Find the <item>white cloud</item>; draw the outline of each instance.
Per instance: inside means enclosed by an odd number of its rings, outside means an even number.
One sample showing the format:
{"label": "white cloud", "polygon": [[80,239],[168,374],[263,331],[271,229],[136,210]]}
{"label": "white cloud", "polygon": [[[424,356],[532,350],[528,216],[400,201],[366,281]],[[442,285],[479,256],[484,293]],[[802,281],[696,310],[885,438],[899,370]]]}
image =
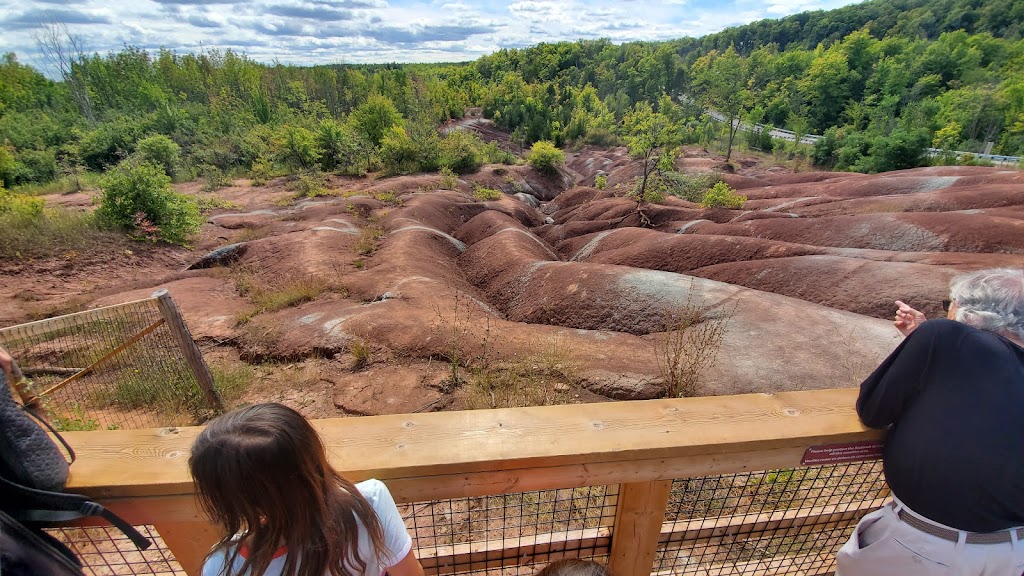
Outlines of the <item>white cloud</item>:
{"label": "white cloud", "polygon": [[637,40],[660,40],[707,34],[731,25],[813,9],[835,8],[850,0],[740,0],[718,3],[707,0],[199,0],[24,0],[0,3],[0,53],[15,51],[24,62],[37,63],[33,34],[42,22],[55,17],[83,39],[89,50],[101,53],[118,50],[126,43],[148,49],[167,47],[182,52],[213,48],[234,48],[258,60],[305,64],[339,62],[416,62],[469,60],[504,47],[521,47],[543,42],[603,37],[619,42]]}

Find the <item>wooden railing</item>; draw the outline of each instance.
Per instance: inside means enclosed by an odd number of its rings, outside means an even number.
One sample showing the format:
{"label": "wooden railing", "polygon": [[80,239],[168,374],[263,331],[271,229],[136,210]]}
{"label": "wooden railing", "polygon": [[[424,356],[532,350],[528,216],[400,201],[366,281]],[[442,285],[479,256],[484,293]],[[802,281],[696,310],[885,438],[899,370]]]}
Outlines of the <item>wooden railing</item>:
{"label": "wooden railing", "polygon": [[[810,529],[829,528],[839,534],[884,498],[882,490],[854,502],[820,501],[810,507],[795,504],[766,512],[764,506],[751,512],[698,521],[692,518],[666,522],[665,511],[676,479],[768,470],[798,471],[808,447],[879,439],[880,432],[863,428],[854,412],[855,389],[765,394],[319,420],[314,423],[325,440],[333,464],[353,481],[375,478],[385,481],[399,503],[420,503],[440,500],[594,486],[606,487],[603,498],[614,503],[614,514],[609,519],[555,534],[535,534],[524,547],[522,539],[456,543],[419,551],[428,572],[441,573],[444,567],[504,558],[530,558],[542,551],[586,549],[607,559],[615,576],[638,576],[650,574],[660,547],[675,542],[719,543],[750,531],[785,531],[789,543]],[[67,433],[80,458],[73,466],[68,489],[94,497],[134,524],[153,526],[188,574],[197,576],[202,559],[219,535],[197,508],[187,467],[189,449],[200,427]],[[783,550],[774,561],[781,567],[796,561]]]}

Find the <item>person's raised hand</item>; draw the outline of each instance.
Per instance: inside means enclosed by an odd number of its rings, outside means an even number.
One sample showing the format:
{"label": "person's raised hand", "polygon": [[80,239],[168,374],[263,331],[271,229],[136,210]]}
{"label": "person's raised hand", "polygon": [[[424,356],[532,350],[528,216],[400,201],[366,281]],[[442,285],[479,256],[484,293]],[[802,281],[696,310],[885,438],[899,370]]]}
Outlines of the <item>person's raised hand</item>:
{"label": "person's raised hand", "polygon": [[927,319],[924,314],[901,301],[898,300],[894,303],[898,306],[893,324],[906,338]]}
{"label": "person's raised hand", "polygon": [[9,353],[2,347],[0,347],[0,368],[9,378],[13,378],[13,360]]}

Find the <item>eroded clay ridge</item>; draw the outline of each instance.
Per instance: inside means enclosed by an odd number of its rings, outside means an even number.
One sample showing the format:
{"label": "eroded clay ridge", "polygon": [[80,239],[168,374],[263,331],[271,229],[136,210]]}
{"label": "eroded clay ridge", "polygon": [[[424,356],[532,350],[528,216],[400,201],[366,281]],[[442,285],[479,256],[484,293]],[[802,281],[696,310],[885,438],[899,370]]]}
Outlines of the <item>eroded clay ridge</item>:
{"label": "eroded clay ridge", "polygon": [[[935,315],[953,274],[990,266],[1024,266],[1024,177],[1020,171],[985,168],[930,168],[873,176],[828,173],[728,175],[724,178],[750,198],[744,210],[705,209],[677,198],[643,208],[653,227],[641,228],[635,203],[614,190],[638,170],[621,151],[584,151],[571,158],[567,171],[558,178],[541,177],[526,167],[489,167],[459,182],[458,190],[441,190],[436,175],[371,181],[334,181],[335,191],[351,193],[279,206],[267,199],[249,201],[243,210],[223,210],[209,219],[206,247],[230,244],[243,231],[259,230],[259,237],[248,239],[230,268],[274,280],[313,278],[345,288],[298,306],[256,315],[242,326],[236,315],[250,307],[230,273],[219,267],[196,270],[167,283],[198,337],[233,342],[253,358],[300,358],[312,354],[345,354],[350,341],[358,337],[412,361],[443,357],[455,331],[461,333],[468,354],[485,354],[494,359],[522,357],[543,342],[556,341],[578,359],[585,388],[613,398],[651,398],[665,393],[653,346],[668,317],[687,302],[699,302],[712,315],[730,319],[719,359],[698,390],[702,395],[855,386],[899,340],[889,321],[892,299],[904,299]],[[473,183],[505,191],[499,201],[481,202],[470,195]],[[92,302],[95,306],[149,294],[156,285]],[[382,231],[371,256],[360,243],[371,225]],[[712,160],[685,158],[679,164],[686,170],[714,168]],[[589,188],[599,170],[609,176],[609,190]],[[384,202],[372,196],[383,191],[394,193],[398,202]]]}

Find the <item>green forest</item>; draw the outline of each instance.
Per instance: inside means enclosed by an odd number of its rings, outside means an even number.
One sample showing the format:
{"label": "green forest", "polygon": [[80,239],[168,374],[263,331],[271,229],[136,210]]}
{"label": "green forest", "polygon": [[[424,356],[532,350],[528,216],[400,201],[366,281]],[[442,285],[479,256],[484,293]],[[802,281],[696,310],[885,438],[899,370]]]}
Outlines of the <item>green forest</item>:
{"label": "green forest", "polygon": [[[566,42],[500,51],[468,63],[298,66],[259,63],[237,52],[211,50],[193,54],[149,52],[129,46],[109,55],[88,52],[88,38],[77,39],[72,29],[54,27],[47,47],[57,55],[59,78],[53,81],[9,52],[0,61],[0,182],[8,191],[0,196],[0,212],[39,207],[10,191],[65,190],[106,172],[108,181],[130,188],[142,165],[161,190],[167,182],[203,177],[212,188],[235,176],[248,176],[258,183],[281,174],[302,174],[315,187],[318,174],[406,173],[444,169],[463,174],[485,163],[517,161],[514,153],[463,131],[439,132],[437,126],[478,106],[523,149],[543,140],[559,147],[628,145],[653,125],[660,131],[652,147],[666,150],[681,143],[714,146],[728,156],[736,145],[805,158],[824,169],[875,172],[957,160],[954,156],[926,157],[924,148],[981,152],[991,141],[993,154],[1024,155],[1024,0],[872,0],[856,5],[752,23],[696,39],[618,44],[605,40]],[[772,140],[767,131],[734,134],[731,119],[826,136],[812,147]],[[727,122],[712,121],[705,109],[715,109]],[[196,219],[191,208],[175,218]]]}

